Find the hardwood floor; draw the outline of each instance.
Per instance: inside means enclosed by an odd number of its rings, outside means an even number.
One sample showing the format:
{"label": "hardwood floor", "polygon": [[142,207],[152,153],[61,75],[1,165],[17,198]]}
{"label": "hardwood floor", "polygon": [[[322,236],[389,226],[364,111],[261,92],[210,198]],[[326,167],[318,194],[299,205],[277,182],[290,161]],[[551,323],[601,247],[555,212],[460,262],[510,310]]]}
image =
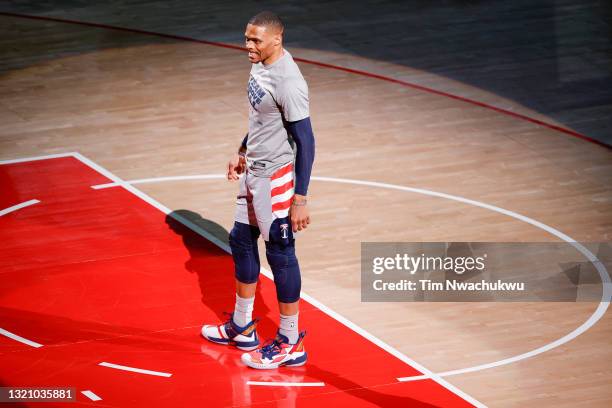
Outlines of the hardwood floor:
{"label": "hardwood floor", "polygon": [[[126,180],[154,177],[223,173],[228,155],[239,144],[247,124],[247,104],[244,93],[249,64],[244,54],[235,50],[139,34],[56,22],[0,16],[0,124],[0,160],[78,150]],[[456,195],[514,211],[557,229],[578,241],[609,242],[612,237],[612,162],[610,150],[542,126],[457,100],[388,82],[305,63],[299,63],[310,87],[312,120],[318,145],[314,175],[388,183]],[[436,197],[376,187],[313,181],[310,193],[313,224],[298,242],[305,291],[436,373],[490,363],[532,350],[559,339],[579,326],[595,311],[596,303],[361,303],[360,298],[360,243],[364,241],[454,241],[533,242],[558,240],[542,229],[490,210]],[[608,47],[594,33],[593,64],[597,66],[587,88],[569,90],[552,112],[537,107],[557,99],[539,64],[522,61],[521,69],[502,59],[489,59],[481,68],[489,77],[467,82],[458,67],[452,76],[446,63],[453,58],[451,39],[429,54],[424,51],[416,61],[367,43],[346,47],[357,34],[345,32],[351,21],[325,26],[324,11],[307,5],[308,17],[300,26],[297,11],[278,3],[297,27],[288,29],[288,48],[294,56],[361,69],[423,84],[578,130],[600,129],[594,135],[606,141],[610,134],[609,88],[587,95],[582,92],[611,79],[600,52]],[[602,407],[610,404],[612,318],[607,314],[587,332],[551,351],[512,364],[448,377],[449,381],[491,407]],[[180,7],[152,1],[112,9],[75,2],[79,7],[10,6],[10,10],[131,26],[154,31],[231,41],[239,38],[250,7],[235,13],[220,3],[183,2]],[[236,184],[220,180],[147,183],[138,187],[173,210],[188,209],[228,229],[232,224]],[[470,2],[454,18],[456,26],[470,26],[475,8],[486,15],[485,6]],[[541,11],[539,7],[507,7],[504,14],[515,22]],[[426,26],[412,32],[411,42],[443,40]],[[419,16],[458,11],[456,2],[435,10],[420,3]],[[373,22],[401,23],[390,5]],[[587,10],[607,9],[601,2],[591,5],[575,4],[586,20],[594,18]],[[467,42],[483,29],[474,26],[455,39]],[[381,44],[392,44],[402,33],[383,32]],[[585,41],[574,29],[565,34],[565,41]],[[574,2],[553,2],[567,11]],[[533,76],[523,81],[521,75],[532,68]],[[574,64],[567,75],[579,75]],[[490,88],[501,71],[500,84]],[[531,45],[536,51],[544,44],[536,42]],[[508,21],[500,30],[513,27]]]}

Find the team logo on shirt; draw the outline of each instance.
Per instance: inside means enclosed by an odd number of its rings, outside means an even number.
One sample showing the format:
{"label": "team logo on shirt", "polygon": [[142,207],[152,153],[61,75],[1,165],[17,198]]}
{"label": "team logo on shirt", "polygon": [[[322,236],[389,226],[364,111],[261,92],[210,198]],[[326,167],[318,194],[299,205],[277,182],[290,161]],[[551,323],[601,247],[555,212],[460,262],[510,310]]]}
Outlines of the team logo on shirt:
{"label": "team logo on shirt", "polygon": [[254,108],[261,102],[266,93],[264,89],[259,85],[253,76],[250,76],[248,83],[247,90],[247,94],[250,104]]}

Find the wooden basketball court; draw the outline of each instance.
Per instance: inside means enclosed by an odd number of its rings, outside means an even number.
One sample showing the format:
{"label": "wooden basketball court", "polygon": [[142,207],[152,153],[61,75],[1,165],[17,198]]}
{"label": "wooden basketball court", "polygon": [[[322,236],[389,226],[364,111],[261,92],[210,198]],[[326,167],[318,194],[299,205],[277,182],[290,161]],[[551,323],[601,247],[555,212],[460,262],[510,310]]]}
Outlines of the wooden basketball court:
{"label": "wooden basketball court", "polygon": [[[77,405],[132,406],[196,405],[217,406],[377,406],[606,407],[612,402],[609,295],[600,302],[361,302],[360,242],[547,242],[552,241],[609,242],[612,231],[612,155],[606,142],[492,91],[409,66],[336,50],[287,45],[308,82],[317,153],[309,195],[312,224],[297,238],[304,296],[300,323],[308,332],[309,364],[299,369],[259,373],[240,366],[239,352],[212,345],[198,337],[201,324],[220,319],[232,306],[233,267],[225,239],[232,224],[237,184],[224,180],[225,163],[244,135],[248,118],[245,90],[250,64],[237,42],[199,39],[157,24],[113,24],[85,8],[68,12],[10,10],[2,14],[0,84],[0,240],[1,290],[0,381],[3,387],[75,386]],[[254,313],[262,318],[262,335],[272,337],[278,314],[270,274],[262,278]],[[151,2],[150,14],[162,14],[163,2]],[[183,23],[197,25],[197,17],[185,12]],[[128,371],[116,366],[137,367],[150,373]],[[612,254],[598,253],[606,264]],[[220,22],[228,15],[218,11]]]}

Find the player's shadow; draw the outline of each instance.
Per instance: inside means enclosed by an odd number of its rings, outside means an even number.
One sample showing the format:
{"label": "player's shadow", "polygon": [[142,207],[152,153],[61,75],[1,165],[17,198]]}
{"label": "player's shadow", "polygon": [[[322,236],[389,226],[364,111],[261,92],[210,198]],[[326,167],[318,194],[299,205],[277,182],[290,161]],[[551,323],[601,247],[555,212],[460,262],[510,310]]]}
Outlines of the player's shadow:
{"label": "player's shadow", "polygon": [[[229,317],[223,312],[231,312],[234,306],[235,298],[235,280],[233,259],[230,254],[178,220],[184,220],[205,231],[229,247],[229,232],[222,226],[210,220],[204,218],[198,213],[185,209],[181,209],[172,212],[166,216],[166,222],[173,232],[181,236],[183,243],[189,254],[189,258],[184,265],[186,272],[197,274],[201,295],[201,301],[209,309],[215,313],[220,321],[225,321]],[[263,299],[260,282],[257,287],[254,310],[254,315],[260,319],[260,325],[264,327],[274,326],[269,316],[270,309]],[[217,322],[209,322],[213,324]]]}

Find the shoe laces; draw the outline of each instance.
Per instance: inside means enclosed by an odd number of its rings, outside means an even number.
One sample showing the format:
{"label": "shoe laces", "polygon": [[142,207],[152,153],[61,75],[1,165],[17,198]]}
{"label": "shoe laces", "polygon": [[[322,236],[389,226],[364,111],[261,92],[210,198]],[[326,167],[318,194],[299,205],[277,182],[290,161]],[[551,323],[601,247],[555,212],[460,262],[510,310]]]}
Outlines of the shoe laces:
{"label": "shoe laces", "polygon": [[227,315],[227,321],[226,319],[225,323],[229,323],[227,322],[231,321],[232,317],[233,317],[233,313],[225,311],[223,311],[223,313],[226,317]]}
{"label": "shoe laces", "polygon": [[[227,316],[227,320],[222,324],[225,329],[225,330],[229,337],[233,337],[241,333],[234,328],[235,327],[239,327],[234,323],[233,322],[233,313],[228,312],[224,311],[223,314]],[[255,325],[258,323],[259,319],[255,318],[257,319],[253,319],[253,324]]]}
{"label": "shoe laces", "polygon": [[275,339],[271,339],[267,340],[265,345],[261,348],[261,351],[262,357],[267,358],[271,358],[275,355],[280,353],[282,349],[281,344],[281,343],[276,337]]}

